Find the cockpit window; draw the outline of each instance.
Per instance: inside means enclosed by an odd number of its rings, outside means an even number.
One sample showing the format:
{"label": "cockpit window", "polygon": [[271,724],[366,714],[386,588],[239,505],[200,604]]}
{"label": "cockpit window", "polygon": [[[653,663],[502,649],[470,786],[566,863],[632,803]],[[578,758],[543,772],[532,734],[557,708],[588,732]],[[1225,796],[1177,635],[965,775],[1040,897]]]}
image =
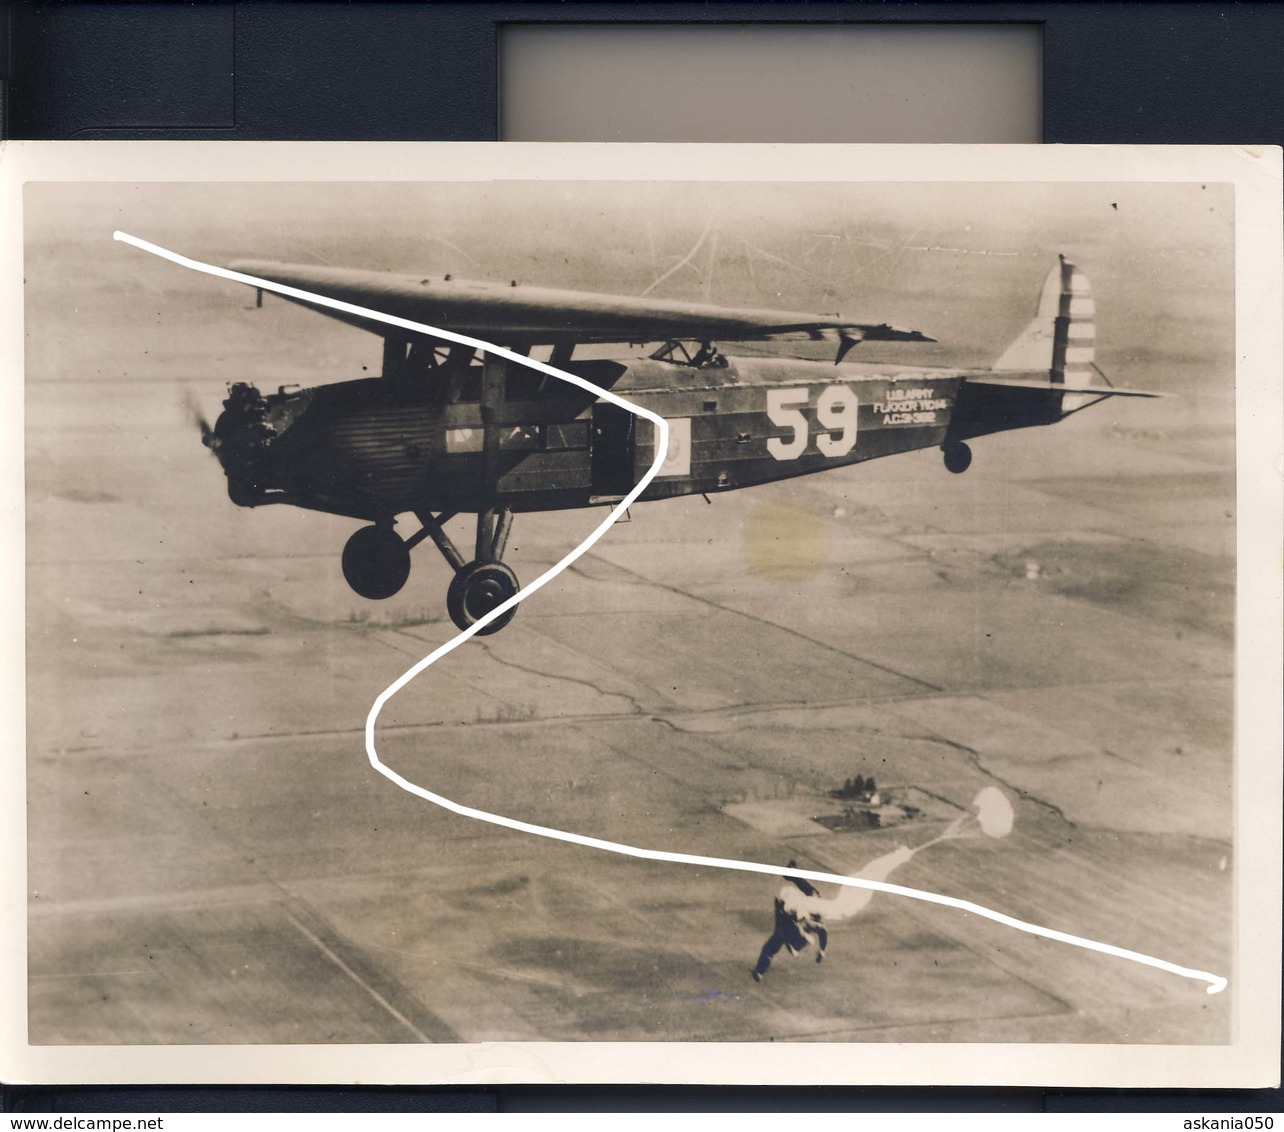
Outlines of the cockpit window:
{"label": "cockpit window", "polygon": [[728,362],[714,342],[702,342],[694,352],[690,348],[692,344],[677,340],[672,340],[665,343],[661,348],[651,355],[652,359],[698,369],[716,368],[727,368]]}

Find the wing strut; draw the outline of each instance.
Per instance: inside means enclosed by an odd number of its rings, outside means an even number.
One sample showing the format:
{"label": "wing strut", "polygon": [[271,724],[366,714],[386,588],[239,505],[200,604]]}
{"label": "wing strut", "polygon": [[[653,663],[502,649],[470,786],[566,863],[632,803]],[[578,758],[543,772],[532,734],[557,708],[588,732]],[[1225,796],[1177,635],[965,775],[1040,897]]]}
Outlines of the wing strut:
{"label": "wing strut", "polygon": [[425,377],[440,365],[433,342],[429,339],[389,333],[383,337],[382,368],[382,377],[390,379],[408,379]]}
{"label": "wing strut", "polygon": [[851,350],[863,340],[863,335],[843,330],[839,332],[839,343],[834,364],[840,364]]}
{"label": "wing strut", "polygon": [[383,345],[381,375],[386,379],[393,379],[400,378],[405,376],[409,339],[405,336],[390,333],[383,338]]}
{"label": "wing strut", "polygon": [[486,353],[483,358],[482,384],[480,406],[483,429],[483,449],[485,484],[487,493],[493,498],[498,494],[499,464],[499,429],[498,420],[504,399],[507,364],[505,359]]}

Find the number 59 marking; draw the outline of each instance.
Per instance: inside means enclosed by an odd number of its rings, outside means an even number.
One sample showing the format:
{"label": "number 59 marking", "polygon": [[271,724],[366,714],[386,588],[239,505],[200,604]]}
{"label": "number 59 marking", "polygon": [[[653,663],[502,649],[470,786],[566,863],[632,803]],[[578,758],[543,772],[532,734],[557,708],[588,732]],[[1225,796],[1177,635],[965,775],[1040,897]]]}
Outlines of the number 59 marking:
{"label": "number 59 marking", "polygon": [[[816,447],[823,456],[840,457],[851,451],[856,442],[858,402],[854,392],[846,385],[832,385],[824,389],[817,399],[815,411],[817,421],[823,431],[816,436]],[[792,430],[790,438],[772,437],[767,439],[767,451],[777,460],[795,460],[807,449],[809,434],[808,421],[800,407],[807,404],[809,395],[808,389],[773,389],[767,389],[767,414],[774,425]]]}

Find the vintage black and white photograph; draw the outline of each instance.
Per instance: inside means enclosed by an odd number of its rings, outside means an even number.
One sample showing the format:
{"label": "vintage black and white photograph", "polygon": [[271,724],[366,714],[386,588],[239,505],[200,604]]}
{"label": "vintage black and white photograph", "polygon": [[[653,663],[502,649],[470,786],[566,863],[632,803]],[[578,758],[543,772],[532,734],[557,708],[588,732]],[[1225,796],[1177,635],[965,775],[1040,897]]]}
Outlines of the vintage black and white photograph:
{"label": "vintage black and white photograph", "polygon": [[[607,163],[592,177],[464,175],[390,179],[336,163],[329,177],[30,179],[22,190],[26,585],[26,1040],[31,1047],[462,1046],[497,1043],[743,1043],[873,1049],[962,1046],[1230,1047],[1242,1037],[1244,827],[1237,825],[1236,647],[1237,551],[1237,192],[1225,175],[1153,176],[1094,155],[1091,179],[990,174],[979,156],[960,179],[804,179],[779,160],[771,178],[716,177],[716,150],[696,166]],[[367,742],[371,705],[411,667],[479,622],[480,629],[386,698]],[[573,556],[519,604],[508,599]],[[619,519],[577,556],[614,507]]]}

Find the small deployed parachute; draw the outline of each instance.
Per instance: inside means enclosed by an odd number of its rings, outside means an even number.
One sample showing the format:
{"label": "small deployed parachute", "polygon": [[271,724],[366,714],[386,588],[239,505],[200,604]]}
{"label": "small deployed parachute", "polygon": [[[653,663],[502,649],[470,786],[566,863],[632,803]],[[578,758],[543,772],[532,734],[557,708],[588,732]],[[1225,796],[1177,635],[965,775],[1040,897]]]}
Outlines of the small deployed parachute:
{"label": "small deployed parachute", "polygon": [[[992,786],[981,788],[973,800],[972,813],[960,815],[937,837],[915,848],[900,846],[870,862],[853,876],[866,881],[888,882],[892,872],[910,861],[918,852],[945,841],[975,837],[978,825],[982,834],[993,839],[1005,838],[1013,831],[1015,816],[1011,802],[1002,791]],[[798,902],[799,910],[805,915],[813,915],[830,924],[855,916],[866,908],[875,895],[875,890],[844,884],[834,897],[827,898],[818,894],[803,897]]]}
{"label": "small deployed parachute", "polygon": [[973,806],[982,832],[988,837],[997,839],[1006,837],[1012,831],[1014,824],[1014,813],[1013,808],[1006,795],[992,785],[981,789],[973,800]]}

